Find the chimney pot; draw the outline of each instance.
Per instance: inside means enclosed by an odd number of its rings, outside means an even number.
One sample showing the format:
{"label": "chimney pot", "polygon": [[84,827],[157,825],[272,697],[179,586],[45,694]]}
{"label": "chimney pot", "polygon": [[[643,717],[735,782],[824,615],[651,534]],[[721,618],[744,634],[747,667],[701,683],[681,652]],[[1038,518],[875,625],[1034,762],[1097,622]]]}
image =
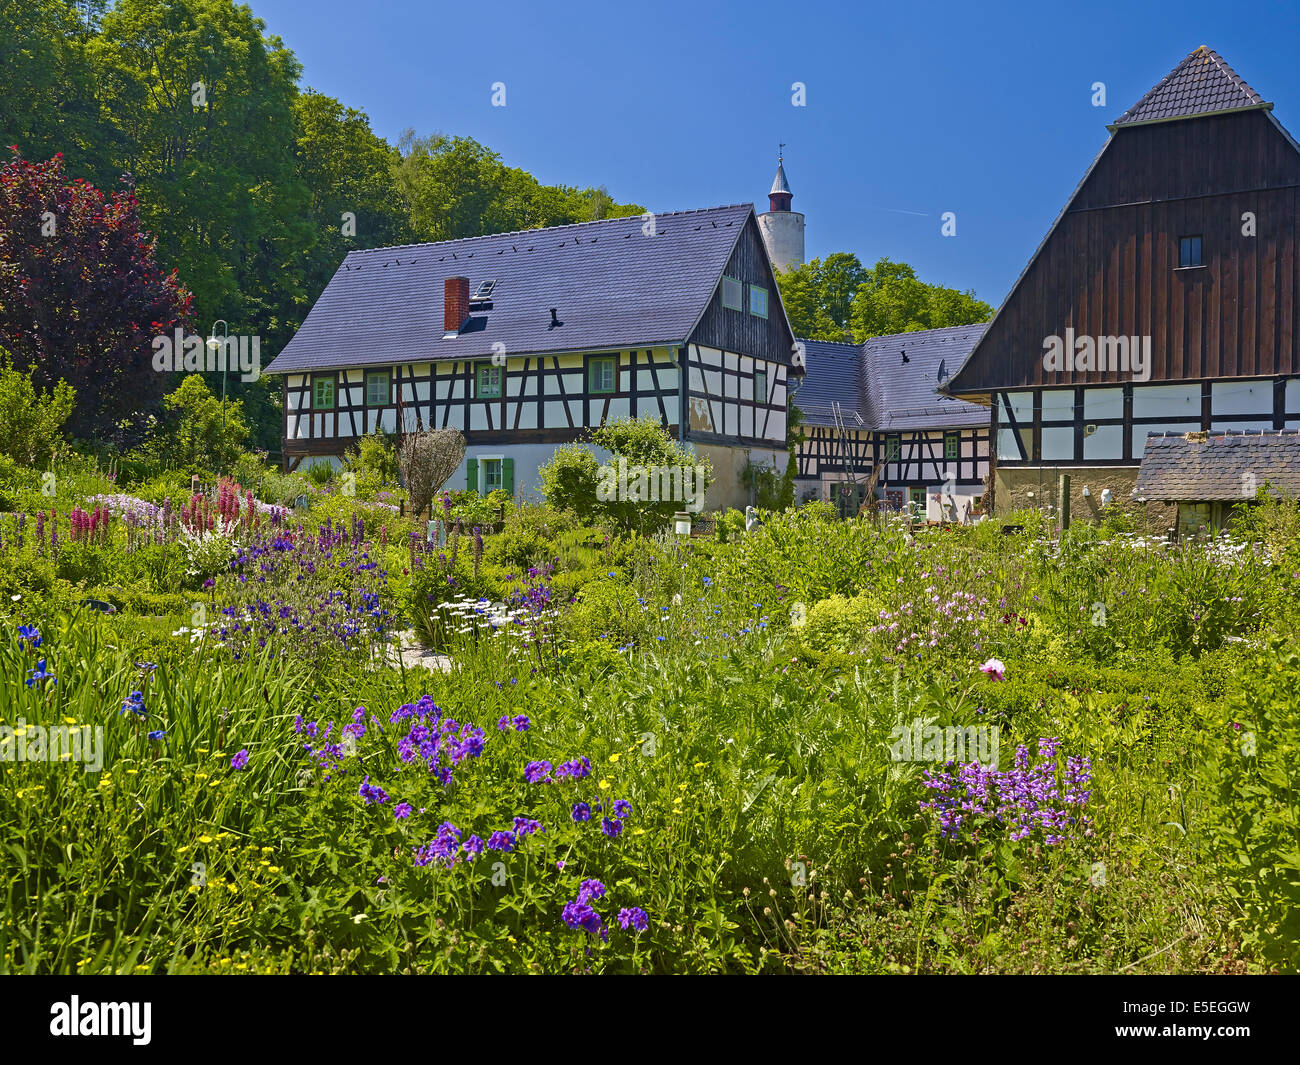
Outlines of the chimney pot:
{"label": "chimney pot", "polygon": [[469,317],[470,307],[470,285],[468,277],[458,276],[446,277],[444,284],[444,338],[456,336]]}

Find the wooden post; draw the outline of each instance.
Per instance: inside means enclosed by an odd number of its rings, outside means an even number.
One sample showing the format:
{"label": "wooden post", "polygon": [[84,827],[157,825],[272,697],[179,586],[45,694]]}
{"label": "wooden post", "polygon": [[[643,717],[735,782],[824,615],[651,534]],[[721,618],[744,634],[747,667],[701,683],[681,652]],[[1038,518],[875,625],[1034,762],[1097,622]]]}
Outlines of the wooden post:
{"label": "wooden post", "polygon": [[1060,474],[1058,478],[1058,503],[1060,515],[1060,531],[1063,536],[1068,529],[1070,521],[1070,474]]}

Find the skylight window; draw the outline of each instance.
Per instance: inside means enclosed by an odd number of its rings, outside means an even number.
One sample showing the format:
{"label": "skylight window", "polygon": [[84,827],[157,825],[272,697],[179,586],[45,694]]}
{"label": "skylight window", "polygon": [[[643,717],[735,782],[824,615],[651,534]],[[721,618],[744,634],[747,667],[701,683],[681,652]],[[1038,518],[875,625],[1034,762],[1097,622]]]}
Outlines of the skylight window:
{"label": "skylight window", "polygon": [[481,281],[472,297],[473,301],[484,301],[490,298],[497,282],[495,279]]}

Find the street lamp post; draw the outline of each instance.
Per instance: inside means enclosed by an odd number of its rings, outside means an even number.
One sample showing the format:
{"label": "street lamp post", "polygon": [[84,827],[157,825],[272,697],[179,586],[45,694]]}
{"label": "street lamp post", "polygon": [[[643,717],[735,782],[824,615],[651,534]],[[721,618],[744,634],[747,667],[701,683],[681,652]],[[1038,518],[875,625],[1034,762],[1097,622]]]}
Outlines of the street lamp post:
{"label": "street lamp post", "polygon": [[[220,350],[222,354],[222,427],[224,432],[226,425],[226,373],[228,365],[228,323],[224,320],[217,320],[213,324],[210,336],[207,341],[207,348],[214,350]],[[223,326],[223,339],[218,339],[215,328],[219,324]]]}

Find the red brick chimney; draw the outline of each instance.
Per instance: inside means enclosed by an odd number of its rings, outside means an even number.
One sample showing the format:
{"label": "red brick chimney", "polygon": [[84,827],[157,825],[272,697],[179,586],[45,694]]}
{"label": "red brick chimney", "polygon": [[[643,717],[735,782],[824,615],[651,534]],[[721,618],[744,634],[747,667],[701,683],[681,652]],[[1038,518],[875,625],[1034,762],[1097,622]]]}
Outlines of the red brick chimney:
{"label": "red brick chimney", "polygon": [[470,308],[470,283],[468,277],[458,276],[445,278],[444,285],[444,338],[455,337],[469,316]]}

